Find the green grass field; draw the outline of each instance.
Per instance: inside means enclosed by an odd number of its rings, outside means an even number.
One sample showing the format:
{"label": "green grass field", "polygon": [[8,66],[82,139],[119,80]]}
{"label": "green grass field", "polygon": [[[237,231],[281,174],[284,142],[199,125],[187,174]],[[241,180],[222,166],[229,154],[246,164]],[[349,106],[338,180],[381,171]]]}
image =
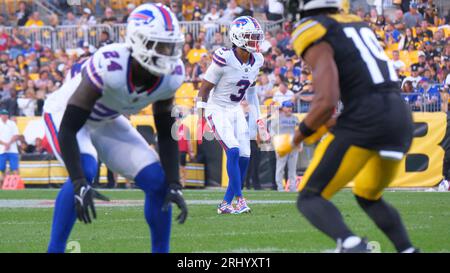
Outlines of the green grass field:
{"label": "green grass field", "polygon": [[[266,191],[251,191],[245,192],[254,213],[243,215],[216,215],[216,205],[223,196],[223,191],[205,190],[185,190],[185,196],[189,203],[190,214],[185,225],[173,224],[172,231],[171,252],[321,252],[335,247],[335,243],[317,231],[300,215],[295,206],[297,194]],[[49,237],[53,208],[13,207],[9,205],[32,200],[36,203],[54,199],[58,190],[25,190],[23,191],[0,191],[0,252],[45,252]],[[103,207],[97,206],[98,218],[92,225],[78,223],[71,234],[70,241],[76,241],[80,244],[81,252],[150,252],[149,231],[144,219],[142,206],[127,206]],[[398,208],[409,231],[413,242],[425,252],[450,252],[450,194],[437,192],[398,192],[386,192],[385,198]],[[356,233],[380,243],[382,252],[393,252],[394,248],[357,205],[350,191],[343,191],[332,199],[341,210],[346,221]],[[101,191],[115,201],[122,200],[137,204],[138,200],[143,200],[143,193],[134,190]],[[174,209],[174,218],[179,210]]]}

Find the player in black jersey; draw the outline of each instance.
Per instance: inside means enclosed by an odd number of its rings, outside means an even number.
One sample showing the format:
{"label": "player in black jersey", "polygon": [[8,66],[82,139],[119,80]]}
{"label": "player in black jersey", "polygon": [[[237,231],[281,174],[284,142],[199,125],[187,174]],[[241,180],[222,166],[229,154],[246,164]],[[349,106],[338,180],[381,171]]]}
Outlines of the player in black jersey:
{"label": "player in black jersey", "polygon": [[339,13],[339,0],[299,0],[302,20],[292,35],[292,43],[297,54],[312,67],[315,95],[309,112],[299,127],[292,141],[274,144],[277,152],[282,155],[309,138],[313,137],[327,124],[333,124],[333,112],[340,98],[344,107],[334,126],[318,146],[311,163],[303,177],[297,205],[300,211],[316,228],[337,241],[339,252],[368,252],[367,242],[353,233],[344,222],[338,209],[329,201],[334,194],[350,182],[354,181],[353,192],[359,205],[393,243],[398,252],[415,252],[398,212],[382,198],[382,192],[393,180],[401,161],[411,145],[413,130],[412,115],[401,97],[395,69],[379,44],[373,31],[356,16]]}

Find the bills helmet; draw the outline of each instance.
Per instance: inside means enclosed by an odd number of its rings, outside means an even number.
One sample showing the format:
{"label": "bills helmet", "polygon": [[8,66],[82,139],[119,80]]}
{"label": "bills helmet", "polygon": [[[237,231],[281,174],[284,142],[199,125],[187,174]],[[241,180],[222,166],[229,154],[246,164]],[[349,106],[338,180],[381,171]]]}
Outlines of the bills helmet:
{"label": "bills helmet", "polygon": [[249,16],[242,16],[237,18],[231,23],[229,32],[229,36],[232,43],[236,46],[244,49],[249,52],[259,52],[259,48],[260,44],[264,39],[264,32],[261,26],[258,21],[254,18]]}
{"label": "bills helmet", "polygon": [[171,10],[164,5],[158,4],[147,3],[139,6],[131,12],[128,18],[125,41],[132,50],[132,57],[138,61],[140,65],[153,74],[158,75],[168,74],[172,72],[182,54],[182,47],[184,43],[184,36],[181,32],[178,20]]}

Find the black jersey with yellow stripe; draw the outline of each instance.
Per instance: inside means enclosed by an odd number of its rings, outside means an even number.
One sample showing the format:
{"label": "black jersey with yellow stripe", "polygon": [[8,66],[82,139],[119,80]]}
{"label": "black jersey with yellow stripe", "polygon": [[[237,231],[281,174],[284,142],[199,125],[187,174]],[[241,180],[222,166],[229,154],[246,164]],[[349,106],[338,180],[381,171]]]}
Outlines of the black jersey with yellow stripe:
{"label": "black jersey with yellow stripe", "polygon": [[299,56],[303,56],[310,47],[321,42],[327,42],[334,49],[334,57],[338,70],[340,87],[341,99],[344,104],[364,94],[386,90],[396,90],[400,91],[398,84],[398,78],[392,63],[386,55],[383,50],[370,27],[357,16],[344,14],[321,14],[303,19],[292,35],[293,46],[296,52]]}

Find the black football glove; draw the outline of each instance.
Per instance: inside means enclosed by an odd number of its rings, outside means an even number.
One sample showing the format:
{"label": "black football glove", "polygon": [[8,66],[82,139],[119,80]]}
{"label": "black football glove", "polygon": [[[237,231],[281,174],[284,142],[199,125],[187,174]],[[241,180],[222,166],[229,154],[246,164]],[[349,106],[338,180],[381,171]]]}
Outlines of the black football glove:
{"label": "black football glove", "polygon": [[85,223],[91,223],[91,219],[88,208],[90,208],[92,212],[93,218],[96,219],[96,212],[93,199],[97,199],[106,201],[110,201],[109,198],[101,194],[90,186],[85,179],[80,179],[73,181],[74,189],[77,218],[81,221]]}
{"label": "black football glove", "polygon": [[176,220],[180,223],[178,224],[183,224],[187,218],[188,212],[187,206],[182,193],[181,189],[181,185],[177,184],[170,184],[169,186],[169,190],[165,198],[162,209],[163,211],[167,211],[172,203],[175,203],[181,211]]}

